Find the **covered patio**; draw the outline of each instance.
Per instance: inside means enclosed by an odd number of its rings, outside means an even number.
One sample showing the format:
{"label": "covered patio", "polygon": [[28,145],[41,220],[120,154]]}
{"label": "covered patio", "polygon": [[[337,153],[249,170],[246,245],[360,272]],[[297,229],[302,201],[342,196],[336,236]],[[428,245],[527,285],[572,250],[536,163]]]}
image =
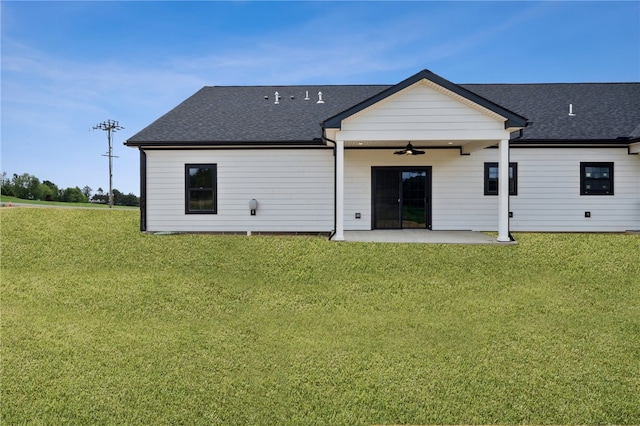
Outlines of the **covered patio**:
{"label": "covered patio", "polygon": [[[349,242],[379,242],[402,243],[443,244],[491,244],[502,245],[506,242],[500,242],[493,236],[481,232],[467,231],[434,231],[422,229],[400,229],[396,230],[382,230],[360,231],[344,231],[344,241]],[[506,244],[517,244],[515,241],[511,241]]]}
{"label": "covered patio", "polygon": [[[338,241],[360,238],[372,238],[373,233],[362,228],[375,230],[375,238],[399,238],[403,241],[434,242],[441,236],[445,242],[462,238],[461,242],[469,243],[473,236],[504,243],[510,242],[509,229],[509,145],[511,134],[527,126],[526,119],[465,89],[425,70],[363,102],[323,122],[323,139],[334,145],[335,159],[335,232],[332,239]],[[452,227],[442,220],[448,213],[443,213],[446,201],[432,197],[460,185],[458,177],[467,173],[461,165],[450,175],[442,173],[432,178],[432,168],[441,166],[444,162],[437,163],[433,154],[427,162],[416,162],[415,156],[430,151],[457,150],[459,157],[468,156],[491,147],[497,148],[494,162],[498,165],[497,238],[481,234],[448,234],[443,231],[428,233],[432,229],[486,229],[467,223]],[[419,195],[408,199],[418,202],[424,198],[424,208],[419,212],[425,229],[393,231],[404,226],[402,215],[405,205],[401,183],[396,191],[394,184],[405,173],[417,173],[425,182]],[[409,160],[403,164],[394,159],[385,160],[373,154],[382,150],[405,157]],[[438,209],[440,222],[431,223],[433,209]],[[355,223],[351,218],[353,210],[356,220],[366,216],[371,225],[366,222]],[[371,193],[369,200],[361,195]],[[359,199],[361,204],[354,204],[353,199]],[[382,182],[379,191],[376,181]],[[345,152],[361,154],[350,155]]]}

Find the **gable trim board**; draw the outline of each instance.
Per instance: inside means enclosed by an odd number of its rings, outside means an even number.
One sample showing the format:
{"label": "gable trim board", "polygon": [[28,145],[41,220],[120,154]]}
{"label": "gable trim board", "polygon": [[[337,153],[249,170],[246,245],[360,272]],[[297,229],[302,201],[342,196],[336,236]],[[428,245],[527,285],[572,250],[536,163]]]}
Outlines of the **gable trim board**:
{"label": "gable trim board", "polygon": [[[425,70],[393,86],[276,86],[204,88],[124,143],[140,150],[141,231],[204,232],[275,232],[330,233],[335,241],[342,239],[344,230],[374,230],[373,202],[384,199],[384,187],[377,196],[371,187],[374,168],[429,169],[432,230],[498,231],[498,241],[509,241],[510,231],[616,232],[640,228],[640,144],[637,133],[640,128],[640,83],[561,84],[557,85],[457,85]],[[185,164],[217,164],[217,214],[185,215]],[[607,196],[580,195],[580,163],[613,162],[616,194]],[[501,164],[518,163],[518,195],[508,196],[508,167],[499,167],[500,196],[484,196],[484,162]],[[408,217],[421,209],[412,195],[383,212],[397,214],[400,227],[416,222]],[[398,156],[392,154],[410,143],[427,154],[419,156]],[[258,201],[257,215],[251,217],[248,204],[252,198]],[[318,104],[313,91],[322,90],[324,103]],[[274,103],[273,94],[277,90],[282,95],[279,104]],[[574,105],[575,116],[566,114],[569,103]],[[303,100],[307,90],[311,99]]]}

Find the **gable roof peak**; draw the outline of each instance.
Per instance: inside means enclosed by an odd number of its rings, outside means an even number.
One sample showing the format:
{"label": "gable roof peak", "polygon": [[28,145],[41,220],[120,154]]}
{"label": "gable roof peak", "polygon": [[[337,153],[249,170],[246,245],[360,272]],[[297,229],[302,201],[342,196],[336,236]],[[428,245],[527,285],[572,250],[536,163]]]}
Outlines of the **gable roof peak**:
{"label": "gable roof peak", "polygon": [[341,123],[345,119],[418,82],[426,80],[443,88],[505,118],[505,128],[514,127],[526,127],[527,123],[527,119],[481,96],[434,73],[427,69],[423,69],[417,73],[362,102],[326,120],[322,123],[324,128],[341,128]]}

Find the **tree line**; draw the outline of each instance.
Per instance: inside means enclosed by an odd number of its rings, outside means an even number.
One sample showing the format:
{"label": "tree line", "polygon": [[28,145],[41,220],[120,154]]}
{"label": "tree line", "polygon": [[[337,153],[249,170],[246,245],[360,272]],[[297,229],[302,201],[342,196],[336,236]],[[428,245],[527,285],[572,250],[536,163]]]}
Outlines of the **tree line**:
{"label": "tree line", "polygon": [[[73,202],[88,202],[108,204],[109,200],[109,194],[104,192],[102,188],[98,188],[94,193],[92,188],[85,186],[81,189],[78,187],[70,187],[63,189],[59,188],[56,184],[48,180],[40,181],[36,176],[26,173],[19,175],[14,173],[10,178],[6,172],[2,172],[0,184],[0,193],[3,195],[16,197],[21,199],[50,201]],[[133,206],[139,206],[139,200],[137,196],[132,193],[124,194],[116,189],[113,189],[114,205]]]}

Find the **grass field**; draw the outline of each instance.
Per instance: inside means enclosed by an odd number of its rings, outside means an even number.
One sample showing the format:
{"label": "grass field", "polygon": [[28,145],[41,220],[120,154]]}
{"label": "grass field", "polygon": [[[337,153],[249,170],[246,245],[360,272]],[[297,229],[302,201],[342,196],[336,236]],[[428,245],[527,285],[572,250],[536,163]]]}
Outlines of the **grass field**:
{"label": "grass field", "polygon": [[[4,195],[0,195],[0,203],[3,207],[7,207],[9,203],[16,204],[22,204],[42,206],[71,207],[101,208],[104,209],[109,208],[108,204],[92,203],[63,202],[57,201],[30,200]],[[124,209],[140,209],[137,207],[115,205],[111,208]]]}
{"label": "grass field", "polygon": [[631,235],[517,234],[518,246],[337,243],[314,237],[287,237],[184,235],[157,236],[139,233],[136,211],[0,208],[2,244],[1,275],[2,424],[253,424],[258,425],[485,424],[640,424],[640,237]]}

